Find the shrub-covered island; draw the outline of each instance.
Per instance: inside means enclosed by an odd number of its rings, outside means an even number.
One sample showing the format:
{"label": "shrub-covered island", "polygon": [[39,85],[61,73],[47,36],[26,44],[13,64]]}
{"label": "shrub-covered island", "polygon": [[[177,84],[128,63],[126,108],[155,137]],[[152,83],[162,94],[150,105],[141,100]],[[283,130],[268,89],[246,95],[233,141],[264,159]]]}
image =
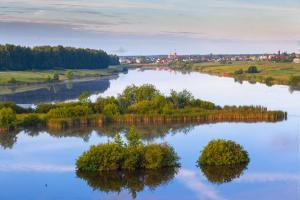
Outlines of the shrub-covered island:
{"label": "shrub-covered island", "polygon": [[247,167],[250,160],[248,156],[248,153],[244,150],[242,146],[230,140],[217,140],[213,140],[205,147],[200,156],[197,162],[203,173],[211,183],[220,184],[232,181],[234,179],[240,177],[243,172]]}
{"label": "shrub-covered island", "polygon": [[9,108],[13,112],[5,110],[2,112],[9,116],[0,125],[1,128],[12,127],[40,126],[44,125],[51,129],[59,130],[63,129],[92,126],[102,126],[108,123],[137,124],[155,124],[178,123],[197,123],[234,122],[255,122],[260,121],[273,122],[285,119],[287,113],[280,111],[268,111],[266,108],[258,106],[227,106],[221,107],[214,104],[214,103],[194,98],[191,93],[185,90],[178,92],[172,90],[169,96],[165,96],[152,85],[145,84],[139,87],[134,85],[128,87],[120,94],[116,97],[100,97],[93,103],[89,101],[88,94],[84,94],[79,97],[77,102],[60,103],[52,104],[39,104],[35,110],[21,108],[12,103],[0,103],[0,110]]}
{"label": "shrub-covered island", "polygon": [[109,143],[96,145],[97,146],[91,146],[89,150],[85,152],[80,156],[76,162],[76,166],[78,171],[85,172],[93,172],[116,171],[120,171],[127,170],[131,171],[142,170],[153,170],[179,166],[178,162],[179,158],[172,147],[165,143],[161,144],[152,144],[144,145],[141,140],[139,136],[132,127],[127,136],[127,143],[123,142],[119,134],[116,135],[114,141]]}
{"label": "shrub-covered island", "polygon": [[230,140],[222,140],[218,139],[220,140],[214,140],[210,142],[209,143],[204,149],[201,154],[198,160],[198,164],[201,166],[228,166],[233,165],[248,164],[249,160],[248,153],[244,150],[242,146]]}

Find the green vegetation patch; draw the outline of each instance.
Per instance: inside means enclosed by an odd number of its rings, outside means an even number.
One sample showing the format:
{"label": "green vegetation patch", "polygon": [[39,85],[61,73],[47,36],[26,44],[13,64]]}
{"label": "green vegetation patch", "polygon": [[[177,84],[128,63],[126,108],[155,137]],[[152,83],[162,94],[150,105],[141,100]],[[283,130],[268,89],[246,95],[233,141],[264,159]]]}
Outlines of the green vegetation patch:
{"label": "green vegetation patch", "polygon": [[135,132],[136,131],[132,128],[127,135],[127,143],[124,143],[119,134],[116,135],[114,141],[108,143],[91,146],[89,150],[85,152],[78,158],[76,162],[77,171],[90,172],[117,171],[127,170],[131,171],[138,170],[149,170],[160,169],[170,167],[175,167],[180,166],[178,162],[179,158],[178,156],[172,147],[165,143],[161,144],[152,144],[144,145],[141,140],[139,135]]}
{"label": "green vegetation patch", "polygon": [[197,162],[201,166],[225,166],[243,164],[247,163],[250,161],[248,155],[248,153],[244,150],[242,146],[230,140],[224,140],[218,139],[220,140],[213,140],[210,142],[208,144],[203,150]]}

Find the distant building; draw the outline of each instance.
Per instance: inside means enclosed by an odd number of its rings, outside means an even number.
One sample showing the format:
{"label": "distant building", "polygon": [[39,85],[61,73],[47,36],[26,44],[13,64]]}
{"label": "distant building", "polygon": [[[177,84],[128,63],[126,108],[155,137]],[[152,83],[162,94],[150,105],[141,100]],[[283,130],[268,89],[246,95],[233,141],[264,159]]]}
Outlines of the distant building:
{"label": "distant building", "polygon": [[295,63],[300,64],[300,41],[299,43],[298,52],[295,59],[292,61]]}
{"label": "distant building", "polygon": [[296,58],[292,61],[295,63],[300,64],[300,58]]}

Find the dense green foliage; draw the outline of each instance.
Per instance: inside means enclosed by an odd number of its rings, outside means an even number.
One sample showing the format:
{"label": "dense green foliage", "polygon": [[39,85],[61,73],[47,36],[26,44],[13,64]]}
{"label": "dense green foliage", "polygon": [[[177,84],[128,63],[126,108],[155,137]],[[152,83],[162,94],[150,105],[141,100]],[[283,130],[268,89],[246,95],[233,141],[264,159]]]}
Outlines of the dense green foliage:
{"label": "dense green foliage", "polygon": [[127,143],[123,142],[119,134],[116,135],[114,142],[103,144],[91,146],[89,150],[85,152],[80,156],[76,162],[77,171],[98,172],[106,171],[127,170],[156,169],[160,169],[170,167],[175,167],[179,165],[178,162],[179,158],[172,147],[165,143],[161,144],[154,144],[144,145],[141,140],[139,135],[135,131],[134,129],[131,129],[127,135]]}
{"label": "dense green foliage", "polygon": [[26,115],[20,123],[19,125],[23,127],[39,127],[45,124],[45,120],[41,119],[38,114],[31,114],[33,113]]}
{"label": "dense green foliage", "polygon": [[16,119],[16,114],[14,110],[10,108],[3,108],[1,109],[0,110],[0,129],[8,130],[13,129],[16,125],[17,120]]}
{"label": "dense green foliage", "polygon": [[5,108],[10,108],[15,112],[18,114],[25,113],[33,112],[33,110],[29,108],[27,109],[21,107],[17,105],[13,102],[0,102],[0,109]]}
{"label": "dense green foliage", "polygon": [[[72,69],[95,69],[106,68],[110,65],[115,65],[119,64],[118,56],[111,56],[102,50],[98,50],[77,48],[58,46],[50,47],[52,46],[41,46],[32,48],[12,45],[6,44],[8,45],[0,45],[0,70],[44,70],[57,68]],[[53,79],[58,79],[57,74]]]}
{"label": "dense green foliage", "polygon": [[198,160],[198,164],[204,166],[219,166],[234,165],[248,163],[249,161],[248,153],[244,150],[242,146],[232,141],[228,140],[213,140],[205,147],[200,156]]}

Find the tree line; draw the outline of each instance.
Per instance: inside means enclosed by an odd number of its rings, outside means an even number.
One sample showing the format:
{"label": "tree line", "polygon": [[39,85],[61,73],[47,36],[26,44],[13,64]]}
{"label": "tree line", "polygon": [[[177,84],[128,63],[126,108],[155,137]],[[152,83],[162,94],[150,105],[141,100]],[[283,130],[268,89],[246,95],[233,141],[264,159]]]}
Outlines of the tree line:
{"label": "tree line", "polygon": [[0,70],[43,70],[58,69],[62,68],[67,69],[97,69],[106,68],[110,65],[116,65],[120,64],[119,59],[116,55],[108,55],[105,51],[101,50],[87,49],[70,47],[56,46],[42,46],[34,47],[32,48],[7,44],[5,45],[0,45]]}

